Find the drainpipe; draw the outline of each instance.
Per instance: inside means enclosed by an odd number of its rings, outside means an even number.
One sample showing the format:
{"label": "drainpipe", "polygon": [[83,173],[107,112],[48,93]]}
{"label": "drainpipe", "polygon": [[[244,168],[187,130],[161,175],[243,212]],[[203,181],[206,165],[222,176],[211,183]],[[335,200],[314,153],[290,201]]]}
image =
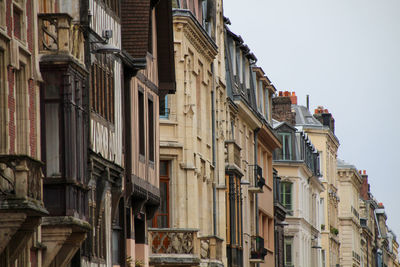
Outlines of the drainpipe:
{"label": "drainpipe", "polygon": [[215,147],[216,143],[215,126],[215,90],[214,69],[214,65],[212,62],[211,66],[212,76],[212,89],[211,94],[212,116],[212,161],[214,168],[214,180],[212,185],[213,187],[213,235],[216,236],[217,234],[217,225],[216,218],[217,220],[216,211],[216,184],[215,180],[217,176],[216,169],[217,171],[216,160],[216,151]]}
{"label": "drainpipe", "polygon": [[[254,159],[255,165],[258,165],[258,157],[257,136],[260,129],[261,128],[256,128],[254,131]],[[256,236],[258,236],[259,232],[259,221],[258,204],[258,194],[255,194],[255,198],[256,218]],[[260,266],[258,262],[257,265],[258,267]],[[250,177],[253,178],[254,180],[254,177]]]}

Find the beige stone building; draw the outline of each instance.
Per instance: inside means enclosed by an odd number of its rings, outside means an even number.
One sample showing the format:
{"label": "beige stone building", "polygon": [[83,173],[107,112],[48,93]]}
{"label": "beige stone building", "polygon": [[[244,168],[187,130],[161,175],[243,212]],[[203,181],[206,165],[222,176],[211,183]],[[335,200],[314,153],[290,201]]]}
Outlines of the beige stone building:
{"label": "beige stone building", "polygon": [[271,125],[271,99],[275,89],[261,68],[256,66],[256,58],[244,43],[241,37],[230,31],[228,27],[230,22],[226,21],[226,58],[227,70],[228,118],[226,126],[227,131],[225,144],[227,148],[228,156],[225,162],[227,214],[226,230],[227,240],[228,266],[273,266],[275,261],[273,187],[272,151],[280,146],[280,142],[274,134]]}
{"label": "beige stone building", "polygon": [[338,205],[340,200],[338,194],[337,167],[337,153],[339,145],[339,141],[334,134],[334,120],[329,112],[321,107],[315,110],[315,114],[313,116],[306,107],[297,105],[291,105],[296,114],[296,125],[298,129],[304,131],[308,136],[320,155],[321,169],[321,180],[324,186],[324,191],[320,194],[321,216],[321,233],[322,237],[321,244],[322,248],[321,253],[323,267],[334,267],[338,264],[340,264],[339,255],[340,244],[339,235]]}
{"label": "beige stone building", "polygon": [[281,118],[282,122],[274,121],[274,128],[282,143],[282,149],[274,151],[274,167],[278,172],[281,179],[281,185],[280,192],[283,205],[286,207],[287,213],[285,221],[289,224],[284,228],[284,262],[285,266],[322,266],[320,250],[321,243],[320,200],[320,195],[324,188],[320,180],[320,169],[319,155],[312,143],[304,133],[299,131],[292,125],[293,121],[294,115],[291,111],[291,103],[296,104],[297,100],[296,96],[288,95],[287,92],[279,92],[279,95],[273,99],[273,114],[274,118]]}
{"label": "beige stone building", "polygon": [[361,238],[360,211],[359,202],[360,204],[360,190],[362,182],[362,178],[355,166],[352,165],[342,160],[338,159],[337,162],[337,169],[338,191],[340,199],[339,208],[339,234],[341,247],[340,248],[340,264],[344,266],[362,266],[363,262],[361,259],[362,257]]}
{"label": "beige stone building", "polygon": [[[227,266],[226,257],[223,241],[225,237],[225,190],[218,185],[225,184],[224,165],[224,134],[222,122],[226,115],[224,111],[225,93],[225,76],[222,1],[182,1],[173,1],[173,23],[175,51],[176,94],[165,97],[160,118],[160,176],[161,206],[149,231],[150,265],[189,266],[208,265]],[[213,118],[218,118],[215,126],[213,122]]]}

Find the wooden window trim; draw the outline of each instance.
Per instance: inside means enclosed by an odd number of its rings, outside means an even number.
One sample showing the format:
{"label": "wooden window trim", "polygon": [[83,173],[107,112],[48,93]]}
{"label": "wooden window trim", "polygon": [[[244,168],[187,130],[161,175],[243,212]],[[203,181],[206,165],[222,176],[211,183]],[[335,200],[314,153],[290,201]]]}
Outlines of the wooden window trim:
{"label": "wooden window trim", "polygon": [[160,166],[162,162],[166,162],[166,173],[167,174],[163,175],[160,174],[160,186],[162,182],[166,184],[166,209],[167,213],[159,213],[159,211],[158,210],[152,220],[152,224],[154,228],[159,228],[158,221],[158,217],[162,216],[166,216],[167,218],[167,228],[171,227],[170,226],[170,179],[171,181],[170,174],[170,161],[160,160]]}

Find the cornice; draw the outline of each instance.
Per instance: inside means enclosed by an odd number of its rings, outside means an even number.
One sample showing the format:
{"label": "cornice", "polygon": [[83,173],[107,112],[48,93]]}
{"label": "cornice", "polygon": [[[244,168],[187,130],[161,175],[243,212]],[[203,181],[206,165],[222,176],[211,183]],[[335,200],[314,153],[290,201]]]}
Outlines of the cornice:
{"label": "cornice", "polygon": [[189,10],[175,9],[173,11],[173,22],[175,26],[180,24],[184,27],[181,28],[177,27],[177,31],[182,30],[184,35],[195,48],[199,52],[206,57],[209,62],[213,61],[218,53],[218,48],[216,44],[200,24]]}

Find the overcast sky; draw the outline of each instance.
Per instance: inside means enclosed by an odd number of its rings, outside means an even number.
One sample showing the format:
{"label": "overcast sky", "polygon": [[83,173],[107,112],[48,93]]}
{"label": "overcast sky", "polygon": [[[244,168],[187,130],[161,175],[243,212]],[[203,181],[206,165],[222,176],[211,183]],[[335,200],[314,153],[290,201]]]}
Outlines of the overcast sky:
{"label": "overcast sky", "polygon": [[258,59],[257,65],[262,67],[278,91],[295,91],[298,96],[298,103],[305,105],[306,94],[310,95],[310,109],[323,104],[335,117],[336,134],[340,141],[338,157],[355,165],[358,169],[367,171],[372,192],[379,202],[383,202],[388,216],[388,224],[395,232],[400,242],[400,130],[400,0],[238,0],[224,0],[224,15],[232,21],[230,28],[234,33],[241,35]]}

